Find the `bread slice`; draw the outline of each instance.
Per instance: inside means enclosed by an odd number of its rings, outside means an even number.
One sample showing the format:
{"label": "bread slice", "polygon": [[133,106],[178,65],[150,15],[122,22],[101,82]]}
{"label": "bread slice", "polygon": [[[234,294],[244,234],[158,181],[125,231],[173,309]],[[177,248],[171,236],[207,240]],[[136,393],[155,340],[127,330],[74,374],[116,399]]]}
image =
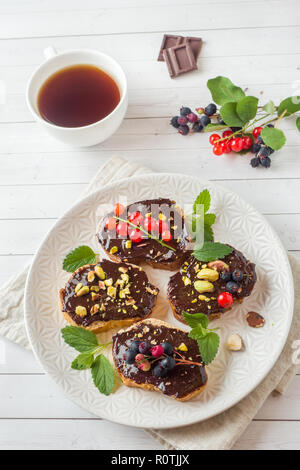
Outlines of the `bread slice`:
{"label": "bread slice", "polygon": [[[232,294],[233,300],[233,304],[242,302],[244,298],[250,295],[256,282],[255,265],[246,259],[244,255],[233,247],[233,252],[222,259],[209,262],[201,262],[192,256],[186,260],[179,271],[171,277],[168,284],[167,293],[168,300],[172,308],[175,318],[184,323],[185,323],[182,312],[195,313],[204,313],[211,319],[219,318],[223,313],[231,308],[221,308],[218,302],[218,295],[224,292],[228,292]],[[210,281],[212,288],[205,290],[199,292],[199,285],[197,281]],[[242,279],[239,281],[234,281],[231,274],[237,270],[242,271]],[[229,279],[225,281],[223,272]],[[232,291],[231,287],[237,288],[236,292]],[[215,274],[211,279],[210,274]]]}
{"label": "bread slice", "polygon": [[142,229],[146,229],[145,225],[150,216],[153,221],[152,230],[149,231],[150,234],[161,238],[162,235],[158,233],[159,226],[169,230],[172,238],[166,242],[172,249],[162,245],[157,241],[141,232],[142,240],[137,243],[131,242],[130,237],[130,232],[134,229],[129,223],[128,228],[129,234],[120,236],[115,229],[110,230],[105,226],[108,219],[114,217],[114,211],[107,214],[100,222],[97,228],[97,237],[99,242],[111,260],[119,262],[123,261],[136,264],[147,263],[154,268],[170,270],[177,270],[188,255],[187,250],[190,239],[185,223],[184,214],[180,207],[173,200],[159,198],[158,199],[144,200],[128,205],[121,216],[124,220],[128,220],[130,216],[135,213],[141,214],[139,219],[133,223],[136,225],[140,222]]}
{"label": "bread slice", "polygon": [[149,282],[146,273],[141,267],[122,263],[114,263],[108,260],[104,260],[98,263],[83,266],[76,270],[69,279],[63,289],[59,291],[60,308],[65,318],[71,325],[78,326],[97,333],[113,328],[122,328],[144,319],[151,315],[159,290]]}
{"label": "bread slice", "polygon": [[[207,384],[207,375],[204,363],[202,361],[197,342],[189,337],[187,332],[163,321],[153,318],[149,318],[129,327],[125,330],[121,330],[113,336],[113,358],[118,374],[125,386],[136,387],[146,390],[154,390],[165,394],[179,401],[186,401],[191,399],[198,395]],[[136,364],[128,364],[126,361],[126,354],[133,340],[144,342],[148,342],[153,346],[164,342],[168,342],[172,344],[173,348],[179,352],[173,354],[173,358],[180,358],[180,355],[190,361],[195,362],[200,365],[186,364],[177,365],[162,378],[156,377],[153,372],[153,367],[158,361],[152,364],[150,370],[146,371],[140,370]]]}

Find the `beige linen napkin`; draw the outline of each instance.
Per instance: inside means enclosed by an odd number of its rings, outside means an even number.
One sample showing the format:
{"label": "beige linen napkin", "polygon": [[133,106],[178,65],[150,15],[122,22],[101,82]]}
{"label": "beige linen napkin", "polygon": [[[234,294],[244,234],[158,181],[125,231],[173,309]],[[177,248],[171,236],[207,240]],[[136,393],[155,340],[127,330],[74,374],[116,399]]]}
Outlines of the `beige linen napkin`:
{"label": "beige linen napkin", "polygon": [[[270,393],[275,390],[283,394],[296,373],[296,367],[292,362],[293,351],[292,346],[294,341],[300,339],[300,295],[295,287],[300,284],[300,261],[293,257],[289,256],[294,278],[295,290],[295,304],[293,321],[289,336],[282,354],[269,374],[253,392],[235,406],[219,415],[206,421],[182,428],[175,428],[164,430],[149,430],[145,431],[155,438],[167,449],[191,450],[218,449],[230,449],[249,424]],[[24,306],[23,302],[24,288],[29,265],[13,278],[0,288],[0,334],[28,349],[31,349],[26,333],[24,323]],[[85,196],[113,181],[138,174],[150,173],[151,170],[117,157],[110,159],[98,172],[83,194]]]}

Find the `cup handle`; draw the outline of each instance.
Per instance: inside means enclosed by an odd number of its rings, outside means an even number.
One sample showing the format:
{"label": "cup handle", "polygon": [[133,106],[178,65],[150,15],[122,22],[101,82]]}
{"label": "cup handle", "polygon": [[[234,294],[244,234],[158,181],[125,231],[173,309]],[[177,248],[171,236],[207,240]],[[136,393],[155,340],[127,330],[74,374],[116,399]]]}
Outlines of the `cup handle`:
{"label": "cup handle", "polygon": [[43,52],[44,56],[46,60],[50,59],[56,55],[57,55],[57,51],[56,50],[53,46],[48,46],[50,47],[45,48]]}

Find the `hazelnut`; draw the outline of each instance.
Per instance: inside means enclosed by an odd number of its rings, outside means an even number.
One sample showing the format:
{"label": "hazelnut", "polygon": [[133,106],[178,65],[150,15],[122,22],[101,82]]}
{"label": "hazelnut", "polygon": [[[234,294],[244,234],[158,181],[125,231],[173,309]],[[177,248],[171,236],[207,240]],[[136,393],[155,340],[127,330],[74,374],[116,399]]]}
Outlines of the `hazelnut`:
{"label": "hazelnut", "polygon": [[229,350],[236,351],[238,351],[242,349],[243,345],[242,339],[239,335],[235,333],[236,334],[231,334],[227,339],[226,346]]}

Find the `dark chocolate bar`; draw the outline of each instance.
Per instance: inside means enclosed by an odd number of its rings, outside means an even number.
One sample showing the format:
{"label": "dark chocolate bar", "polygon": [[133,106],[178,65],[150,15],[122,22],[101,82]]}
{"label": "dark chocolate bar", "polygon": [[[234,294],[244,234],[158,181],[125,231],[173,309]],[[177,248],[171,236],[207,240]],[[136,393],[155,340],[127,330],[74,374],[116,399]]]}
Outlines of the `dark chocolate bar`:
{"label": "dark chocolate bar", "polygon": [[180,44],[182,43],[184,39],[182,36],[176,35],[171,35],[165,34],[162,41],[161,47],[157,61],[164,61],[163,52],[163,50]]}
{"label": "dark chocolate bar", "polygon": [[191,47],[196,61],[197,61],[202,45],[202,40],[201,38],[193,37],[185,37],[183,41],[183,43],[189,43],[189,44]]}
{"label": "dark chocolate bar", "polygon": [[189,43],[188,43],[178,45],[164,50],[163,52],[163,56],[168,67],[169,73],[172,78],[184,73],[197,69],[196,61],[191,47]]}

